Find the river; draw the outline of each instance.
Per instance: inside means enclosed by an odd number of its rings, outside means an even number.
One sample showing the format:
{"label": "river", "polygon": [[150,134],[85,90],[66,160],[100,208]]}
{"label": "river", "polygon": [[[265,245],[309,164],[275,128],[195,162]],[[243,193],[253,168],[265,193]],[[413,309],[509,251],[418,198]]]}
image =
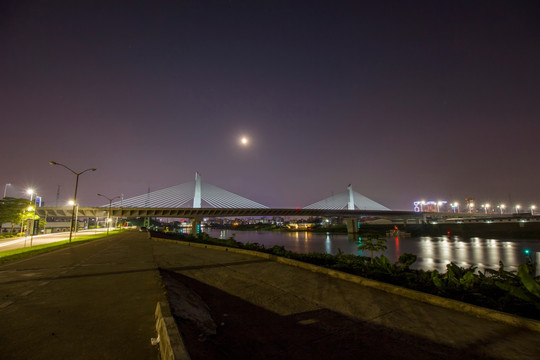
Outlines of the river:
{"label": "river", "polygon": [[[540,239],[498,239],[473,237],[468,239],[456,236],[441,236],[435,237],[387,238],[387,251],[377,253],[377,255],[383,254],[395,263],[402,253],[411,253],[417,255],[418,259],[412,267],[419,269],[445,271],[448,262],[454,262],[462,267],[477,266],[480,271],[487,268],[498,269],[499,261],[503,261],[506,270],[517,270],[518,265],[526,261],[525,249],[529,249],[534,262],[536,252],[540,252]],[[318,252],[322,253],[337,254],[339,250],[346,254],[352,254],[370,256],[369,252],[358,251],[358,238],[343,234],[332,234],[305,232],[251,231],[241,231],[214,229],[205,229],[206,233],[212,237],[224,239],[234,236],[237,241],[244,243],[259,243],[268,248],[275,245],[283,246],[288,250],[299,253]]]}

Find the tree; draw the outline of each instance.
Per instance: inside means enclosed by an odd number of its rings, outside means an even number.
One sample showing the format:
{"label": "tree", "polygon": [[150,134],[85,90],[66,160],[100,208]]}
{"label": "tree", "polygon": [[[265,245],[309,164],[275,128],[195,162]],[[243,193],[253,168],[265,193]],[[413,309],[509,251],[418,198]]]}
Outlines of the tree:
{"label": "tree", "polygon": [[12,224],[12,232],[13,230],[13,225],[21,223],[23,219],[23,215],[26,209],[31,203],[29,200],[9,197],[5,197],[7,198],[0,199],[0,224],[6,223],[8,222]]}
{"label": "tree", "polygon": [[373,256],[374,252],[382,251],[387,249],[386,242],[386,238],[382,238],[377,235],[371,234],[366,234],[361,236],[358,248],[359,250],[366,251],[364,250],[370,251],[371,255],[371,264],[373,264]]}

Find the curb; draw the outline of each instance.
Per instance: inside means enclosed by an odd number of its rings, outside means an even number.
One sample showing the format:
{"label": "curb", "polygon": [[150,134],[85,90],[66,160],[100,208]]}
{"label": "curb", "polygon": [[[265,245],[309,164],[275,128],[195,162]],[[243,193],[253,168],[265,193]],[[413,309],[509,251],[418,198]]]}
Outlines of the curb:
{"label": "curb", "polygon": [[535,331],[540,332],[540,321],[529,319],[482,307],[413,290],[373,280],[331,269],[326,268],[295,260],[285,258],[274,255],[249,250],[213,245],[190,242],[157,238],[153,237],[152,240],[190,246],[224,251],[254,256],[263,258],[293,266],[314,272],[324,274],[336,278],[383,291],[389,293],[436,306],[457,311],[485,319],[495,321],[516,327],[524,328]]}
{"label": "curb", "polygon": [[190,360],[190,357],[185,347],[184,343],[171,312],[168,302],[162,301],[157,303],[155,312],[156,326],[156,330],[158,335],[161,359],[164,360]]}

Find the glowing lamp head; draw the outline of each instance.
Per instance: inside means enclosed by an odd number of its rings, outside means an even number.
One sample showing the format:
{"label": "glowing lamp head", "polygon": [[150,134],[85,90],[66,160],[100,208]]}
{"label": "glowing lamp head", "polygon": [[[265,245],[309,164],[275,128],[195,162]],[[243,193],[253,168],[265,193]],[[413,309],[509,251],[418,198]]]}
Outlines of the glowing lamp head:
{"label": "glowing lamp head", "polygon": [[244,146],[248,144],[249,141],[247,137],[243,136],[245,137],[242,137],[240,141],[243,146],[244,144]]}

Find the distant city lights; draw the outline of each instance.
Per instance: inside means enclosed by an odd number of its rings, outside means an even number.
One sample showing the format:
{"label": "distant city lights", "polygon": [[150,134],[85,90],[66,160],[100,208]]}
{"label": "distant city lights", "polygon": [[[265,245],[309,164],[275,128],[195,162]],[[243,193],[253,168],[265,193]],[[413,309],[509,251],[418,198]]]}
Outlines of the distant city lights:
{"label": "distant city lights", "polygon": [[[477,209],[475,202],[471,199],[467,198],[464,207],[463,212],[473,213],[482,212],[486,214],[498,214],[502,215],[506,213],[511,214],[513,209],[515,214],[519,214],[522,209],[526,210],[520,213],[530,213],[530,215],[534,216],[536,212],[537,206],[532,204],[527,207],[523,207],[519,204],[511,206],[501,203],[492,206],[489,202],[479,204]],[[429,201],[423,200],[413,202],[413,211],[418,212],[445,212],[460,213],[460,204],[457,202],[450,202],[438,200],[437,201],[431,200]]]}
{"label": "distant city lights", "polygon": [[427,201],[421,200],[423,201],[416,201],[412,204],[414,204],[414,211],[417,212],[439,212],[442,206],[448,203],[446,202],[448,201]]}

